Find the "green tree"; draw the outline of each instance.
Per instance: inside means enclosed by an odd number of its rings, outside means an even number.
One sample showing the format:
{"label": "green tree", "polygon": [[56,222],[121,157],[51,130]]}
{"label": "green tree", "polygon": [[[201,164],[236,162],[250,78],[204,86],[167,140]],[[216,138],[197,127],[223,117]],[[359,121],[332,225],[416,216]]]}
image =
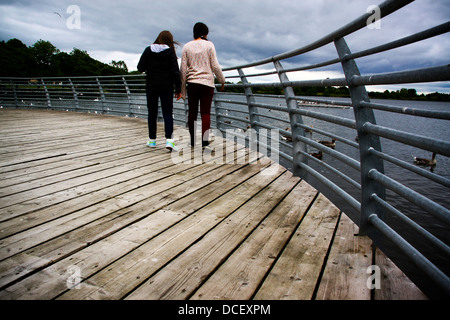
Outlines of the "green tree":
{"label": "green tree", "polygon": [[57,67],[54,62],[55,62],[55,56],[61,52],[55,46],[48,41],[38,40],[34,45],[29,48],[31,53],[33,56],[37,66],[37,68],[35,76],[51,76],[57,74]]}
{"label": "green tree", "polygon": [[0,42],[0,76],[9,77],[23,77],[30,76],[35,70],[37,66],[33,56],[28,47],[18,39],[11,39],[7,42],[3,41]]}
{"label": "green tree", "polygon": [[113,67],[117,69],[122,70],[124,74],[127,74],[128,72],[128,68],[126,64],[123,60],[118,60],[120,61],[111,60],[113,61],[109,64]]}

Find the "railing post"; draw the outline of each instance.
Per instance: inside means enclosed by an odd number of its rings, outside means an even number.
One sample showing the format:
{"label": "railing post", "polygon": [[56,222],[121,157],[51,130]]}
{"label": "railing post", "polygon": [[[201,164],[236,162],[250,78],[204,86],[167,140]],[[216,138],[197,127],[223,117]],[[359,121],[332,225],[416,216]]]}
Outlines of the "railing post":
{"label": "railing post", "polygon": [[125,87],[128,101],[128,114],[131,118],[132,115],[131,110],[131,93],[129,87],[125,78],[126,77],[122,77],[123,82]]}
{"label": "railing post", "polygon": [[41,78],[41,82],[42,86],[43,86],[47,101],[47,106],[50,110],[51,106],[51,102],[50,97],[48,90],[44,81],[45,80]]}
{"label": "railing post", "polygon": [[15,103],[16,108],[19,108],[19,102],[17,93],[14,82],[11,79],[10,82],[12,87]]}
{"label": "railing post", "polygon": [[74,85],[73,84],[72,80],[69,78],[68,80],[71,86],[72,91],[73,95],[74,102],[75,106],[75,109],[79,109],[79,105],[77,93]]}
{"label": "railing post", "polygon": [[258,131],[258,127],[257,123],[259,122],[258,111],[256,107],[254,107],[255,100],[253,94],[252,90],[242,69],[240,67],[238,70],[244,89],[245,96],[246,96],[249,115],[249,119],[251,127],[253,130]]}
{"label": "railing post", "polygon": [[378,136],[370,134],[364,132],[363,127],[365,123],[369,123],[376,124],[376,120],[372,109],[361,107],[360,103],[364,101],[370,102],[365,86],[358,86],[352,85],[352,80],[361,75],[354,59],[347,59],[346,56],[352,54],[344,38],[335,40],[335,45],[340,58],[343,69],[350,92],[355,118],[359,143],[361,170],[361,186],[362,190],[361,207],[361,213],[359,227],[359,233],[362,235],[368,235],[374,240],[378,239],[377,232],[371,225],[369,221],[369,216],[374,213],[383,220],[383,210],[377,202],[371,197],[374,193],[380,198],[385,200],[385,187],[373,180],[369,176],[370,170],[374,169],[381,173],[384,173],[384,167],[383,160],[371,154],[369,150],[371,147],[377,151],[381,152],[381,142]]}
{"label": "railing post", "polygon": [[98,85],[101,98],[102,106],[102,114],[106,113],[105,112],[105,97],[103,89],[98,77],[96,79]]}
{"label": "railing post", "polygon": [[222,128],[221,117],[220,112],[221,104],[218,100],[217,102],[217,95],[219,94],[216,88],[214,90],[213,103],[214,101],[216,120],[216,125],[217,129],[221,131],[224,135],[225,133],[225,131],[223,127]]}
{"label": "railing post", "polygon": [[303,120],[301,115],[295,114],[291,111],[297,109],[297,103],[295,99],[295,95],[294,91],[292,87],[287,85],[289,80],[282,66],[280,61],[274,61],[274,65],[277,71],[279,78],[284,90],[290,120],[292,137],[293,147],[293,174],[302,178],[307,179],[308,173],[300,167],[299,163],[306,163],[309,161],[307,159],[301,152],[307,153],[307,145],[296,138],[298,136],[306,136],[303,128],[298,125],[303,125]]}

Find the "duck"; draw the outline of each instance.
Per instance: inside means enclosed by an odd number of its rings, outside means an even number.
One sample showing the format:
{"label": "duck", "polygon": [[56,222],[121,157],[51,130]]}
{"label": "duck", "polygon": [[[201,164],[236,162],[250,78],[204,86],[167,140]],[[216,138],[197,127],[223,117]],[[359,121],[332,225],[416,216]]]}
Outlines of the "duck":
{"label": "duck", "polygon": [[319,143],[324,145],[330,148],[334,149],[336,145],[335,141],[336,142],[335,138],[334,140],[333,138],[332,141],[319,141]]}
{"label": "duck", "polygon": [[[282,134],[280,135],[283,140],[286,141],[290,142],[292,141],[292,137],[285,135]],[[288,131],[290,131],[290,127],[286,127],[285,130],[286,131],[290,132]]]}
{"label": "duck", "polygon": [[293,141],[292,140],[292,137],[290,137],[286,135],[280,135],[282,140],[289,142]]}
{"label": "duck", "polygon": [[310,155],[320,160],[321,160],[323,155],[322,152],[323,151],[320,151],[316,153],[310,153]]}
{"label": "duck", "polygon": [[436,166],[437,161],[436,160],[436,154],[437,153],[433,152],[432,157],[431,159],[427,159],[423,158],[414,157],[414,162],[416,165],[425,166]]}
{"label": "duck", "polygon": [[309,133],[311,137],[312,133],[312,130],[313,126],[312,125],[308,127],[310,128],[304,128],[305,135],[307,133]]}

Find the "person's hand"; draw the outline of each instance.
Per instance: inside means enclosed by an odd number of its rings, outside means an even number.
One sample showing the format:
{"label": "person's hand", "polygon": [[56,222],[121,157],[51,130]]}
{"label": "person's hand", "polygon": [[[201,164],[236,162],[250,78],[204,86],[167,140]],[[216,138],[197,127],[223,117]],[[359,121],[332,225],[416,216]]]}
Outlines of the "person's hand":
{"label": "person's hand", "polygon": [[181,93],[175,93],[175,97],[177,101],[181,99],[182,97]]}
{"label": "person's hand", "polygon": [[220,91],[222,92],[224,89],[225,84],[222,84]]}

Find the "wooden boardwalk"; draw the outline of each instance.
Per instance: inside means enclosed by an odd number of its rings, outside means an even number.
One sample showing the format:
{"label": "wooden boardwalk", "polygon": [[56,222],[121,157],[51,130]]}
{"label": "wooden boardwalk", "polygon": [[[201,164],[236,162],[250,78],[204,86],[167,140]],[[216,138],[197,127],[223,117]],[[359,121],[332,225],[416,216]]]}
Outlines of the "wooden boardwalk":
{"label": "wooden boardwalk", "polygon": [[[305,182],[264,158],[250,164],[248,151],[237,145],[222,149],[215,147],[216,153],[202,158],[201,152],[183,150],[186,156],[181,162],[165,149],[161,138],[156,149],[146,148],[147,122],[141,119],[64,112],[0,109],[0,299],[236,299],[293,300],[328,299],[425,299],[422,293],[380,252],[372,252],[371,241],[365,237],[355,236],[358,228],[328,200]],[[375,263],[381,270],[381,289],[369,290],[367,268]],[[159,125],[159,137],[163,136],[163,125]]]}

